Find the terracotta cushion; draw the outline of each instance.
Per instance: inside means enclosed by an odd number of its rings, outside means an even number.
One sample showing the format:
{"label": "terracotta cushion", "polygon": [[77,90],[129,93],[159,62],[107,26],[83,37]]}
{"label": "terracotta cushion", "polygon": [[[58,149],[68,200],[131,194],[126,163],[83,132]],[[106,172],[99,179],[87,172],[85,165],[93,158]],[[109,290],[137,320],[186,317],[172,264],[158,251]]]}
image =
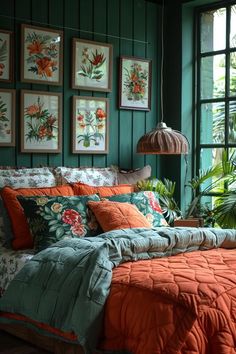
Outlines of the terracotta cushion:
{"label": "terracotta cushion", "polygon": [[1,192],[1,195],[10,218],[13,234],[13,239],[11,243],[13,249],[22,249],[33,248],[33,242],[32,238],[24,211],[21,205],[17,199],[17,196],[38,196],[42,195],[57,196],[70,196],[74,195],[73,189],[70,185],[61,186],[46,188],[25,188],[13,189],[9,187],[4,187]]}
{"label": "terracotta cushion", "polygon": [[130,193],[134,192],[134,186],[129,184],[110,186],[103,186],[99,187],[95,186],[91,186],[83,183],[75,183],[72,185],[74,192],[75,195],[86,195],[99,194],[100,197],[105,197],[122,194],[126,193]]}
{"label": "terracotta cushion", "polygon": [[124,203],[114,202],[105,200],[98,202],[89,201],[88,204],[89,207],[93,212],[98,222],[102,228],[104,232],[119,229],[134,228],[138,228],[143,227],[150,228],[151,225],[142,213],[138,210],[136,206],[128,203]]}

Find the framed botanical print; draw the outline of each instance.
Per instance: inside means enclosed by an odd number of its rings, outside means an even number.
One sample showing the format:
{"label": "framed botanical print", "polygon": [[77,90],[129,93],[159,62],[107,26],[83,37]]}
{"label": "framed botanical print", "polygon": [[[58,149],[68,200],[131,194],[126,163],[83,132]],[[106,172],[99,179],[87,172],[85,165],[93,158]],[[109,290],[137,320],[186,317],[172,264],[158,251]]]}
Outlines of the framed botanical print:
{"label": "framed botanical print", "polygon": [[21,56],[21,81],[26,82],[47,84],[56,85],[62,85],[63,52],[63,32],[61,31],[48,28],[39,27],[22,24],[22,34],[21,45],[22,49]]}
{"label": "framed botanical print", "polygon": [[12,50],[13,46],[12,41],[13,43],[13,36],[12,32],[3,30],[0,29],[0,81],[3,82],[12,82],[13,80],[13,55]]}
{"label": "framed botanical print", "polygon": [[112,83],[112,54],[113,48],[111,44],[96,42],[74,38],[73,37],[72,72],[72,87],[76,89],[90,90],[97,91],[110,92]]}
{"label": "framed botanical print", "polygon": [[119,108],[126,109],[138,110],[142,110],[149,111],[151,106],[151,60],[139,58],[122,56],[120,59],[120,66],[119,89]]}
{"label": "framed botanical print", "polygon": [[73,100],[72,133],[72,149],[73,153],[86,154],[108,154],[108,129],[109,107],[109,102],[107,98],[95,97],[77,96],[73,96]]}
{"label": "framed botanical print", "polygon": [[61,137],[62,133],[61,114],[62,110],[61,105],[61,93],[54,93],[39,91],[30,91],[22,90],[21,93],[21,152],[37,153],[57,153],[61,152]]}
{"label": "framed botanical print", "polygon": [[15,146],[15,90],[9,89],[0,89],[0,147],[3,146]]}

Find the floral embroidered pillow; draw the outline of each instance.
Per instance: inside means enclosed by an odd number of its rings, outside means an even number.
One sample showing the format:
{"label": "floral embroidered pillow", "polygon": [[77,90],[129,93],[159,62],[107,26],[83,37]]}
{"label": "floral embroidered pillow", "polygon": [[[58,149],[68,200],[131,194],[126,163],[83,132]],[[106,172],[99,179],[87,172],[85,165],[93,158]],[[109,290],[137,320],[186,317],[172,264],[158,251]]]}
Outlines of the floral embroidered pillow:
{"label": "floral embroidered pillow", "polygon": [[76,168],[62,167],[58,167],[54,170],[58,183],[59,184],[63,184],[80,182],[85,183],[92,186],[110,186],[118,184],[117,175],[117,170],[113,167],[102,168],[92,167],[82,167]]}
{"label": "floral embroidered pillow", "polygon": [[0,169],[0,188],[3,188],[5,186],[9,186],[14,189],[18,188],[47,187],[54,187],[57,183],[56,178],[49,168],[45,167],[43,168],[36,168],[14,169]]}
{"label": "floral embroidered pillow", "polygon": [[145,191],[141,192],[125,194],[124,194],[107,197],[108,200],[119,202],[124,202],[128,203],[135,204],[139,211],[146,217],[150,224],[154,227],[168,226],[168,224],[163,215],[163,212],[160,206],[158,198],[158,193],[150,191]]}
{"label": "floral embroidered pillow", "polygon": [[98,195],[92,195],[88,196],[72,196],[66,197],[58,196],[54,197],[50,196],[44,196],[26,197],[18,196],[18,199],[24,210],[33,239],[36,252],[44,249],[48,247],[52,244],[62,239],[67,238],[90,236],[94,236],[98,234],[98,225],[93,215],[87,206],[87,201],[99,201],[100,199]]}

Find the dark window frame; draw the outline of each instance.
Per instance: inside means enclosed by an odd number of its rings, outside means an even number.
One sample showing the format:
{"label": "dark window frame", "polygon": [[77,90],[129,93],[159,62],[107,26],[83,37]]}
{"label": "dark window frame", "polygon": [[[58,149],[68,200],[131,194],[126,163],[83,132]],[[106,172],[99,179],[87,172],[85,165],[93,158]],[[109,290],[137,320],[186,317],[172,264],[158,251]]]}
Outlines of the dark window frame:
{"label": "dark window frame", "polygon": [[[198,171],[200,170],[200,159],[201,149],[208,148],[226,149],[229,154],[229,149],[232,148],[236,149],[236,142],[234,143],[228,141],[229,135],[229,103],[233,101],[236,102],[236,94],[232,96],[229,91],[230,81],[230,55],[232,52],[236,52],[236,48],[230,48],[230,9],[232,5],[236,5],[236,0],[230,1],[222,1],[212,4],[197,7],[194,14],[195,30],[194,36],[195,40],[194,51],[195,64],[193,85],[194,99],[194,130],[193,134],[194,158],[193,171],[194,175],[198,175]],[[201,98],[201,67],[200,69],[201,58],[224,53],[226,59],[225,63],[226,65],[225,78],[225,95],[220,98]],[[226,46],[224,50],[210,51],[201,53],[201,13],[209,11],[213,11],[225,7],[226,9]],[[206,144],[201,143],[201,106],[205,103],[213,103],[217,102],[225,102],[225,143],[218,143]]]}

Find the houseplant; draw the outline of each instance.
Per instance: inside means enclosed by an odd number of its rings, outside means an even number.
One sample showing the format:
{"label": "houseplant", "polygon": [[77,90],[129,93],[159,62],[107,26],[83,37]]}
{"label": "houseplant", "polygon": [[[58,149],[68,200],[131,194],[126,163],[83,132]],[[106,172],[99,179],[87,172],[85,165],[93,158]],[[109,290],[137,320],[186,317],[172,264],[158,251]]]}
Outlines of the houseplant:
{"label": "houseplant", "polygon": [[176,219],[177,219],[183,216],[174,197],[176,183],[168,179],[164,178],[163,181],[160,179],[144,180],[138,181],[137,186],[139,190],[146,190],[157,192],[159,195],[159,199],[160,205],[163,211],[163,214],[165,218],[170,225],[172,225]]}
{"label": "houseplant", "polygon": [[[186,214],[186,218],[193,217],[203,217],[205,226],[219,226],[225,228],[236,228],[236,166],[233,154],[229,159],[225,150],[223,151],[221,160],[217,165],[213,166],[206,170],[200,170],[199,175],[193,178],[187,185],[192,189],[193,197]],[[201,200],[206,195],[214,197],[214,203],[213,207],[208,205]]]}

